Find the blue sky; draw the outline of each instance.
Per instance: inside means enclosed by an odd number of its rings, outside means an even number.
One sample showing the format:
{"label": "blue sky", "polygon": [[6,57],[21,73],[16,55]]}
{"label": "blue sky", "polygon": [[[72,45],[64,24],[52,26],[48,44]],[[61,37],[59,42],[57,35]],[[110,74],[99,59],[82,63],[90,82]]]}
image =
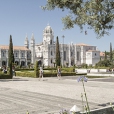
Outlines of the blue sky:
{"label": "blue sky", "polygon": [[[81,33],[79,27],[76,26],[72,29],[66,30],[62,30],[64,26],[63,25],[61,19],[63,17],[69,13],[66,11],[63,12],[59,9],[58,9],[51,11],[44,11],[39,7],[45,5],[47,0],[0,0],[0,45],[8,45],[9,43],[9,36],[12,35],[13,43],[15,45],[19,46],[23,46],[26,35],[27,33],[29,41],[33,32],[36,44],[42,42],[43,35],[43,31],[44,29],[47,25],[49,22],[49,24],[52,28],[54,32],[54,38],[55,40],[57,35],[59,38],[59,42],[62,43],[63,41],[62,37],[63,35],[65,36],[64,41],[64,43],[68,43],[73,42],[74,44],[81,43],[85,43],[85,44],[97,46],[97,48],[101,51],[109,51],[110,43],[111,42],[112,42],[112,46],[113,48],[113,44],[114,40],[113,41],[114,34],[114,30],[111,30],[109,36],[102,37],[101,39],[97,39],[96,36],[96,35],[92,30],[88,30],[88,34],[86,36],[83,31],[83,33]],[[86,26],[84,29],[86,30]]]}

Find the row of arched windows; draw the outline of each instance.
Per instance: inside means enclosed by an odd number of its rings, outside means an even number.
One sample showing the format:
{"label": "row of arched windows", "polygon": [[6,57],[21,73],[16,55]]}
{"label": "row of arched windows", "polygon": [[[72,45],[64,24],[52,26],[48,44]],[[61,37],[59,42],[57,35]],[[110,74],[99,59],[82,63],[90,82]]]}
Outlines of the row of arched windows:
{"label": "row of arched windows", "polygon": [[[6,56],[6,52],[2,52],[2,57],[5,57]],[[18,57],[19,54],[18,53],[14,53],[14,57]],[[24,57],[24,53],[21,53],[21,57]],[[27,57],[29,57],[29,54],[27,54]]]}

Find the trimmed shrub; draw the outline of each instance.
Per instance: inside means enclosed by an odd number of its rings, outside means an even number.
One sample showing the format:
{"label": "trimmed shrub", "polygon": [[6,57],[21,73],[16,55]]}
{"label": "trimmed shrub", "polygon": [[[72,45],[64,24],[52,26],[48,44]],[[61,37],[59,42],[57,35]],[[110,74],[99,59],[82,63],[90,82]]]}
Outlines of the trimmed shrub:
{"label": "trimmed shrub", "polygon": [[62,68],[61,71],[64,72],[74,72],[76,70],[72,67],[70,68]]}
{"label": "trimmed shrub", "polygon": [[36,61],[36,63],[34,67],[34,69],[35,77],[38,78],[39,76],[39,70],[38,65],[38,61]]}
{"label": "trimmed shrub", "polygon": [[31,69],[27,68],[22,68],[24,69],[20,68],[22,69],[18,68],[15,68],[15,71],[34,71],[34,68],[29,68]]}
{"label": "trimmed shrub", "polygon": [[16,76],[29,77],[34,77],[35,78],[34,72],[19,72],[21,71],[17,72],[16,70]]}
{"label": "trimmed shrub", "polygon": [[[34,72],[16,72],[16,76],[29,77],[34,77],[35,78]],[[44,72],[43,76],[46,77],[56,77],[57,75],[57,73],[55,72],[45,72],[47,73]],[[77,73],[69,72],[70,73],[67,72],[65,73],[61,73],[61,76],[75,76],[76,74]]]}
{"label": "trimmed shrub", "polygon": [[9,73],[5,74],[1,72],[0,73],[0,79],[12,79],[12,75],[11,77]]}

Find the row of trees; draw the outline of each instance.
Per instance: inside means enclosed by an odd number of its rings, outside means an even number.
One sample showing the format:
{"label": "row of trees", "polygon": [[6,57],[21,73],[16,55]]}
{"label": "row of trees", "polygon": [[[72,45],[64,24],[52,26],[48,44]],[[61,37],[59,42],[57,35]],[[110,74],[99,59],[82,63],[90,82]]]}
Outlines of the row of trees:
{"label": "row of trees", "polygon": [[112,48],[112,43],[110,43],[110,52],[106,52],[105,50],[105,55],[104,59],[99,61],[96,65],[96,68],[98,66],[103,67],[107,67],[114,68],[114,50]]}

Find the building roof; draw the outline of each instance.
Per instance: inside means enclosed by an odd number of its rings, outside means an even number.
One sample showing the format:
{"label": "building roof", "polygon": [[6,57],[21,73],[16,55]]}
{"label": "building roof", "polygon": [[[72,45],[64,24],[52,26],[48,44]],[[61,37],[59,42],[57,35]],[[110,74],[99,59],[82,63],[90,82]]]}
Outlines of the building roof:
{"label": "building roof", "polygon": [[105,53],[104,52],[100,52],[100,56],[105,56]]}
{"label": "building roof", "polygon": [[82,43],[77,44],[75,45],[82,46],[89,46],[89,45]]}
{"label": "building roof", "polygon": [[[25,51],[26,50],[30,50],[24,46],[13,46],[13,49],[16,50],[21,50]],[[9,48],[9,46],[7,45],[0,45],[0,49],[4,49],[8,50]]]}
{"label": "building roof", "polygon": [[95,52],[93,51],[97,52],[95,51],[99,52],[99,50],[89,50],[86,52]]}

